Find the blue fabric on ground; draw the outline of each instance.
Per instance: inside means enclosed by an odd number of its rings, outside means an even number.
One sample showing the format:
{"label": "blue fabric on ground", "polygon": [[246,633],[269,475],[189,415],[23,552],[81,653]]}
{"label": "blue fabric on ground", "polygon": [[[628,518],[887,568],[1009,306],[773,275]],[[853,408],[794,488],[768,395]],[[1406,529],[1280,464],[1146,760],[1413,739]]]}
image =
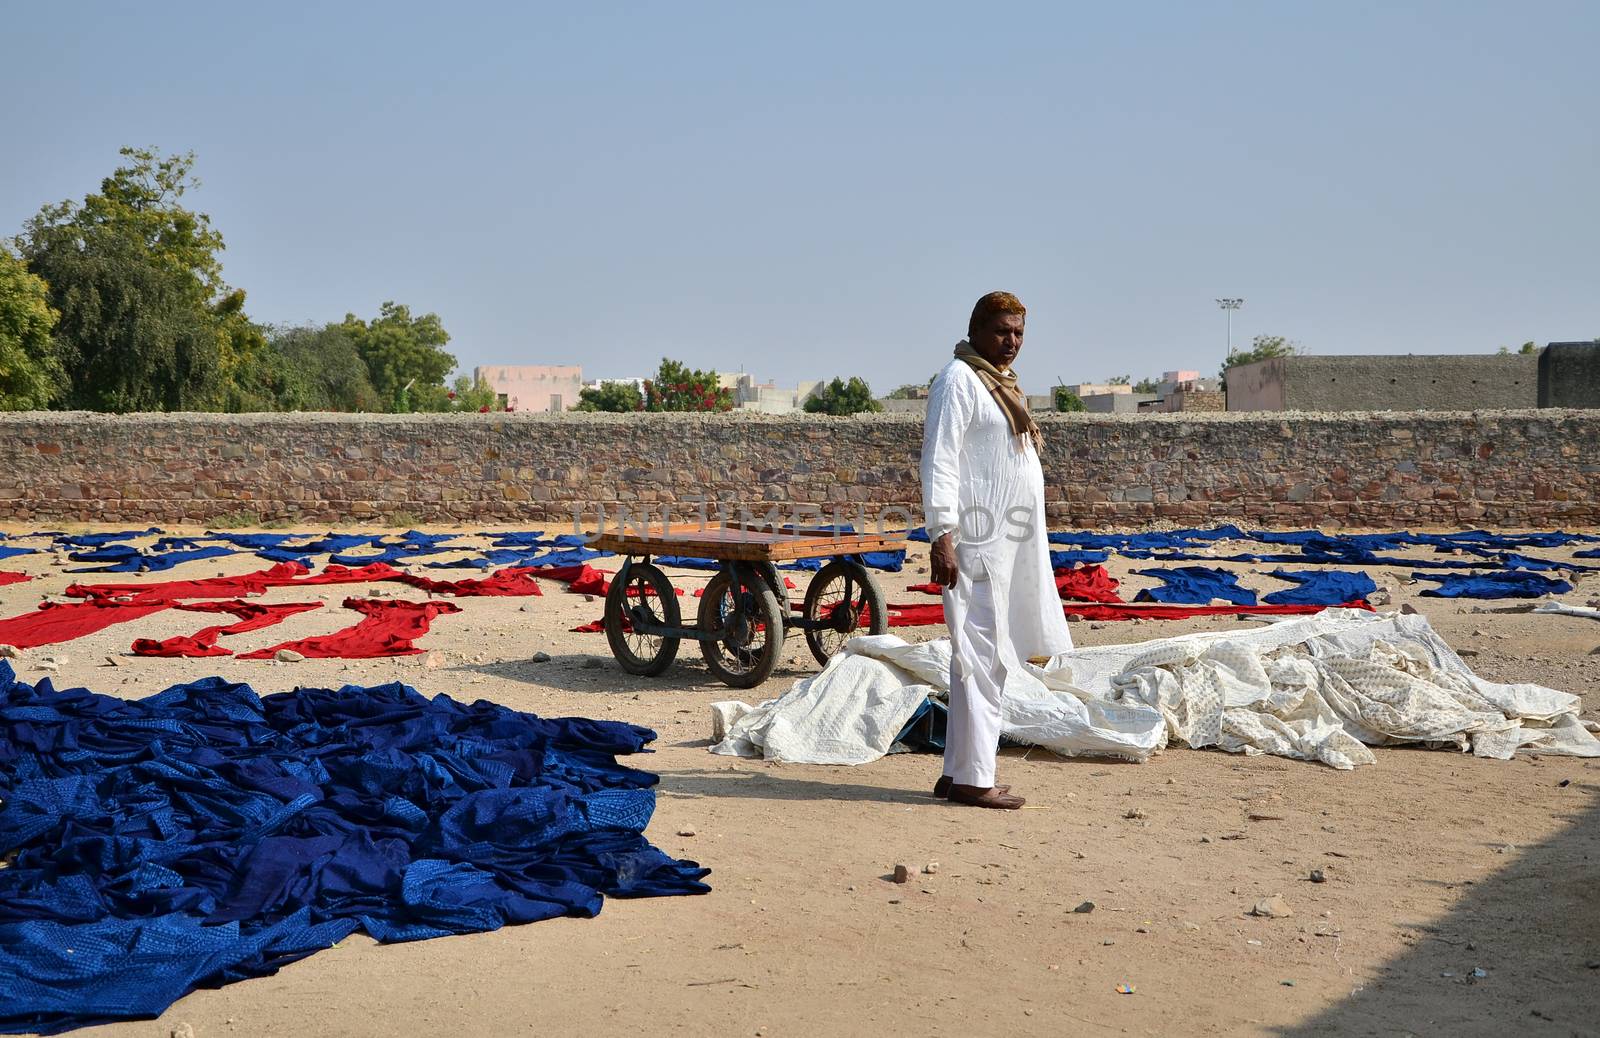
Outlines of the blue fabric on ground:
{"label": "blue fabric on ground", "polygon": [[947,705],[940,701],[929,699],[923,701],[903,726],[895,741],[897,745],[911,752],[942,752],[945,747],[948,713]]}
{"label": "blue fabric on ground", "polygon": [[905,538],[911,541],[927,543],[930,542],[930,538],[925,527],[917,527],[905,531]]}
{"label": "blue fabric on ground", "polygon": [[113,545],[93,552],[72,553],[69,558],[75,561],[110,561],[110,565],[74,568],[66,571],[73,573],[132,573],[165,571],[183,563],[237,554],[236,549],[219,546],[200,547],[189,550],[148,553],[119,545]]}
{"label": "blue fabric on ground", "polygon": [[497,531],[480,532],[479,536],[492,539],[492,544],[497,547],[532,547],[542,545],[545,532],[541,530],[531,531],[501,532]]}
{"label": "blue fabric on ground", "polygon": [[1140,575],[1155,577],[1164,581],[1163,586],[1139,591],[1134,601],[1150,601],[1173,604],[1208,604],[1214,599],[1221,599],[1237,605],[1256,605],[1257,601],[1255,593],[1238,585],[1237,575],[1218,569],[1196,566],[1188,566],[1169,569],[1156,568],[1133,571]]}
{"label": "blue fabric on ground", "polygon": [[4,559],[26,554],[36,553],[36,549],[18,547],[6,545],[0,545],[0,559]]}
{"label": "blue fabric on ground", "polygon": [[614,757],[642,751],[655,733],[633,725],[579,718],[543,719],[483,701],[467,704],[393,684],[372,688],[314,689],[259,698],[248,686],[207,678],[137,701],[17,681],[10,665],[0,660],[0,848],[12,855],[0,886],[0,1031],[55,1031],[102,1021],[156,1016],[191,989],[269,974],[360,929],[385,942],[481,931],[563,915],[593,916],[604,896],[700,894],[707,869],[662,854],[641,835],[655,807],[653,774],[624,767]]}
{"label": "blue fabric on ground", "polygon": [[1575,557],[1582,558],[1595,558],[1600,559],[1600,549],[1586,549],[1575,552]]}
{"label": "blue fabric on ground", "polygon": [[301,534],[289,533],[225,533],[208,531],[205,537],[215,540],[222,540],[242,549],[255,550],[278,547],[287,541],[298,538]]}
{"label": "blue fabric on ground", "polygon": [[1053,570],[1083,563],[1102,563],[1109,558],[1110,552],[1102,550],[1067,550],[1050,550],[1050,564]]}
{"label": "blue fabric on ground", "polygon": [[116,542],[125,541],[161,533],[160,528],[153,527],[141,530],[132,530],[86,534],[56,534],[54,539],[58,545],[63,547],[94,548]]}
{"label": "blue fabric on ground", "polygon": [[446,547],[417,544],[402,544],[400,545],[380,545],[378,552],[364,553],[338,553],[330,556],[330,562],[341,565],[355,567],[380,563],[392,565],[406,563],[418,558],[450,552],[457,549]]}
{"label": "blue fabric on ground", "polygon": [[1413,578],[1439,582],[1439,587],[1422,591],[1422,595],[1428,597],[1497,599],[1502,598],[1535,598],[1550,594],[1562,594],[1572,591],[1572,585],[1564,580],[1546,577],[1540,574],[1521,570],[1489,573],[1435,575],[1424,573],[1414,573]]}
{"label": "blue fabric on ground", "polygon": [[1271,605],[1321,605],[1334,606],[1365,599],[1377,590],[1375,582],[1365,573],[1331,570],[1315,570],[1293,571],[1277,569],[1269,573],[1272,577],[1297,583],[1296,587],[1267,594],[1261,601]]}

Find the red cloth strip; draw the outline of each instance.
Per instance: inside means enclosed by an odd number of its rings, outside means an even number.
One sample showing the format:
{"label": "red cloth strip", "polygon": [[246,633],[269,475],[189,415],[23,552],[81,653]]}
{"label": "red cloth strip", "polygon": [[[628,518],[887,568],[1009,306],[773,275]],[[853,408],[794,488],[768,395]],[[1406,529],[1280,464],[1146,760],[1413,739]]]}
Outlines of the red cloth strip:
{"label": "red cloth strip", "polygon": [[116,599],[141,604],[158,602],[168,604],[187,599],[227,598],[231,599],[260,594],[270,588],[348,583],[363,583],[393,580],[403,576],[402,572],[386,564],[376,563],[356,568],[330,564],[317,574],[310,574],[306,567],[294,562],[283,562],[263,571],[230,577],[143,583],[72,585],[64,592],[70,597],[101,600]]}
{"label": "red cloth strip", "polygon": [[415,654],[424,651],[413,644],[414,640],[426,634],[435,616],[462,612],[459,606],[443,601],[367,600],[351,598],[344,601],[343,606],[362,614],[363,619],[351,626],[333,633],[281,644],[239,655],[239,659],[268,659],[281,650],[289,650],[311,658],[369,658]]}
{"label": "red cloth strip", "polygon": [[0,643],[21,648],[30,648],[67,641],[95,633],[115,624],[139,619],[167,608],[168,602],[122,603],[95,600],[87,602],[61,603],[44,603],[36,610],[0,621]]}
{"label": "red cloth strip", "polygon": [[506,597],[541,596],[543,592],[534,577],[537,570],[527,567],[509,567],[496,571],[486,578],[451,581],[436,580],[403,572],[393,579],[423,590],[430,594],[445,594],[464,597],[502,596]]}
{"label": "red cloth strip", "polygon": [[270,605],[233,600],[218,602],[207,602],[176,606],[179,610],[201,612],[227,612],[238,618],[233,625],[205,627],[194,634],[159,640],[141,638],[133,642],[132,651],[135,655],[173,658],[229,656],[232,652],[216,644],[220,636],[249,632],[278,624],[288,617],[303,612],[321,608],[321,602],[276,604]]}
{"label": "red cloth strip", "polygon": [[6,586],[12,584],[30,581],[32,577],[25,573],[9,571],[0,571],[0,586]]}

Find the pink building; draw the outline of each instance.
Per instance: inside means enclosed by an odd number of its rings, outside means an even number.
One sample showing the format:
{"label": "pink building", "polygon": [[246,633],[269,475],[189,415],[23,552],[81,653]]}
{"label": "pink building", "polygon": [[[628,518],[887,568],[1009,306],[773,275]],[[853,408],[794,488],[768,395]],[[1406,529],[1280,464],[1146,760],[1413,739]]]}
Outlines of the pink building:
{"label": "pink building", "polygon": [[562,412],[578,403],[582,384],[581,365],[520,365],[516,366],[479,366],[474,371],[475,378],[484,380],[493,388],[499,405],[515,411]]}

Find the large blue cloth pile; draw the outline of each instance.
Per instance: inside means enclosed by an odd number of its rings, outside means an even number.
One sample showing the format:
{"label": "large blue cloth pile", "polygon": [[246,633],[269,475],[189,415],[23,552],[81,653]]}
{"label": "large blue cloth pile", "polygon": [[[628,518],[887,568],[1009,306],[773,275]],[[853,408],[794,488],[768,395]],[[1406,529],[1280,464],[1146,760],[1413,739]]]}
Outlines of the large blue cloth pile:
{"label": "large blue cloth pile", "polygon": [[547,720],[482,701],[467,705],[441,695],[430,700],[400,684],[258,696],[248,687],[211,677],[138,701],[20,682],[0,660],[0,850],[9,860],[0,880],[0,1031],[56,1031],[100,1021],[154,1016],[193,988],[264,975],[362,929],[381,941],[413,940],[599,911],[603,896],[700,894],[707,869],[665,856],[641,835],[654,810],[655,775],[621,766],[614,757],[643,750],[655,733],[633,725],[577,718]]}

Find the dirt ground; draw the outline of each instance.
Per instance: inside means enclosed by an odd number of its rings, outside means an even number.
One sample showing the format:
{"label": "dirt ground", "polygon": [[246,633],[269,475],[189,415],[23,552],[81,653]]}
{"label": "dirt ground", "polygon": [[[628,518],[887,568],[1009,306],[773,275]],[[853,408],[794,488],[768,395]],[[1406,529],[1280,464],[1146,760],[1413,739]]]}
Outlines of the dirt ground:
{"label": "dirt ground", "polygon": [[[655,753],[629,761],[662,775],[652,842],[712,868],[710,895],[609,902],[599,915],[388,947],[358,936],[268,977],[190,994],[157,1020],[85,1029],[84,1036],[163,1036],[187,1023],[200,1038],[225,1035],[971,1034],[1600,1035],[1600,762],[1529,754],[1507,763],[1440,751],[1379,749],[1377,765],[1342,773],[1316,764],[1170,748],[1144,766],[1006,750],[1000,772],[1030,803],[1021,813],[955,808],[928,796],[941,764],[933,755],[898,754],[861,768],[780,765],[709,755],[709,703],[739,696],[712,680],[692,645],[661,678],[630,678],[611,660],[603,634],[567,633],[603,608],[548,581],[543,597],[457,599],[464,612],[437,619],[422,657],[366,661],[165,660],[128,657],[131,638],[189,634],[216,618],[171,610],[70,643],[26,651],[18,673],[35,682],[46,656],[60,661],[56,682],[133,698],[215,673],[262,691],[393,681],[551,716],[582,715],[646,724],[660,733]],[[1586,719],[1600,717],[1600,623],[1586,618],[1472,611],[1509,605],[1420,599],[1401,569],[1377,568],[1373,578],[1419,610],[1487,678],[1535,681],[1585,696]],[[1079,644],[1123,642],[1244,625],[1232,616],[1194,621],[1074,623]],[[0,615],[18,615],[75,580],[41,554],[0,563],[42,578],[0,589]],[[237,652],[343,627],[354,617],[317,610],[223,643]],[[926,545],[915,545],[904,573],[881,575],[890,601],[936,601],[903,589],[926,579]],[[746,701],[773,697],[817,669],[798,639],[778,675]],[[189,564],[149,580],[248,572],[268,564],[244,555]],[[269,592],[263,602],[324,598],[331,607],[366,588],[337,586]],[[1276,893],[1293,909],[1285,919],[1249,917],[1252,904]],[[1108,567],[1130,593],[1153,582],[1128,572],[1145,564],[1113,558]],[[1580,603],[1600,596],[1599,574],[1564,599]],[[708,573],[672,570],[679,586],[701,587]],[[897,862],[919,870],[905,886],[888,881]],[[944,635],[933,627],[897,631],[915,641]],[[390,583],[385,594],[420,599],[422,593]],[[1261,590],[1278,586],[1260,575],[1242,582]]]}

